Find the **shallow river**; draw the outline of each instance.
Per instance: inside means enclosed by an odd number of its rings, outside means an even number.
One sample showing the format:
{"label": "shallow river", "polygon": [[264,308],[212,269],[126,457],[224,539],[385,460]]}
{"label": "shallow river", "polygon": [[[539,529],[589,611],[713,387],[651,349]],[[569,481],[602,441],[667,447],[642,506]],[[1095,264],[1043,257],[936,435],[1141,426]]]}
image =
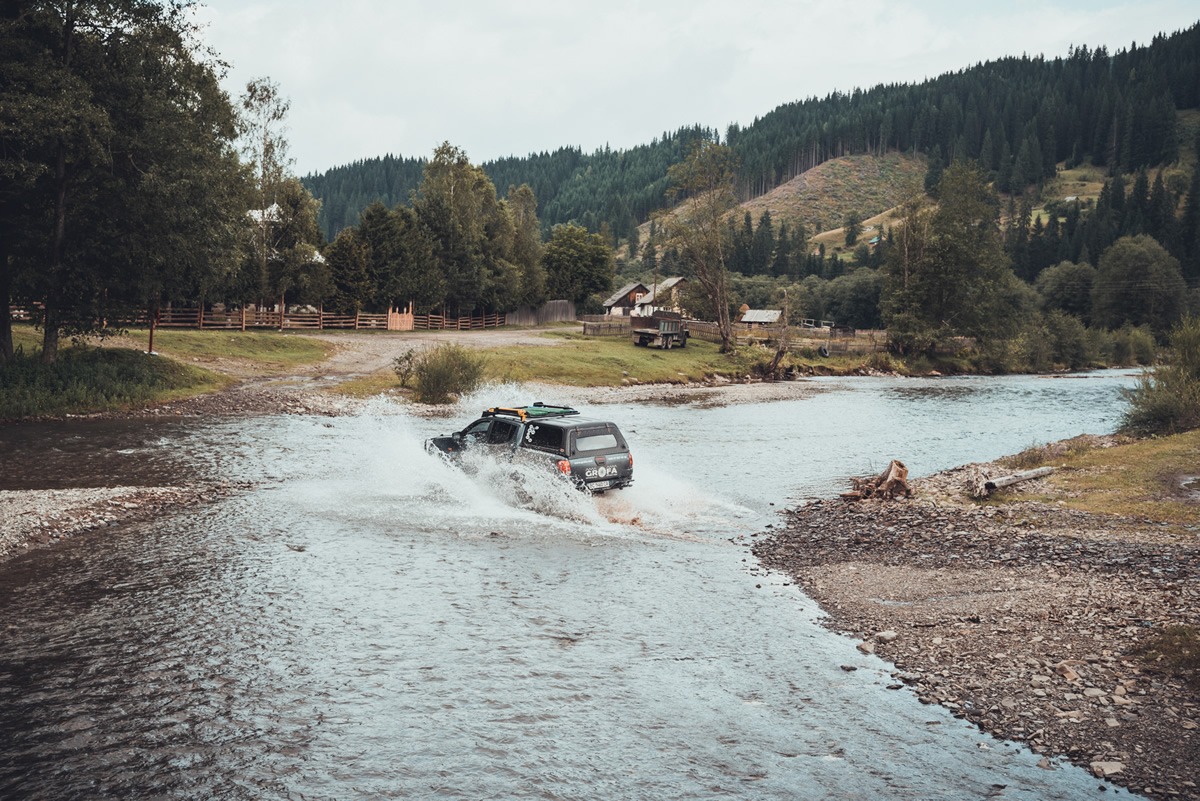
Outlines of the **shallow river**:
{"label": "shallow river", "polygon": [[[1067,765],[1041,770],[1033,753],[992,739],[905,691],[889,691],[889,666],[818,626],[819,609],[782,577],[755,575],[753,557],[734,538],[775,522],[775,509],[844,488],[846,476],[873,472],[898,457],[917,475],[1081,433],[1111,432],[1119,418],[1126,372],[1073,378],[861,379],[808,381],[795,399],[724,406],[621,404],[588,407],[586,396],[553,397],[544,389],[504,386],[467,400],[446,420],[415,419],[383,401],[361,415],[336,419],[284,417],[199,422],[115,421],[0,428],[6,470],[0,488],[172,483],[192,476],[254,481],[258,488],[206,508],[78,538],[0,566],[0,798],[973,799],[1109,798],[1126,795]],[[467,474],[423,453],[423,438],[460,427],[487,404],[567,400],[620,423],[636,456],[636,486],[595,499],[567,490],[540,472],[480,461]]]}

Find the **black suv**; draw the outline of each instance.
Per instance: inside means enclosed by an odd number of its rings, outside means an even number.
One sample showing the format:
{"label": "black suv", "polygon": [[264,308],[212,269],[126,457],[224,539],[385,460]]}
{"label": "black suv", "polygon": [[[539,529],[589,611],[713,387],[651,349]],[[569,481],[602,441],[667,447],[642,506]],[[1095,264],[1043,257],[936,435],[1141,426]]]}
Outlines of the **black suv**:
{"label": "black suv", "polygon": [[539,402],[530,406],[510,408],[498,407],[485,410],[480,418],[459,432],[426,441],[426,449],[453,458],[465,448],[481,444],[537,458],[542,458],[581,488],[597,493],[629,486],[633,479],[633,458],[621,432],[614,423],[583,417],[572,407],[550,406]]}

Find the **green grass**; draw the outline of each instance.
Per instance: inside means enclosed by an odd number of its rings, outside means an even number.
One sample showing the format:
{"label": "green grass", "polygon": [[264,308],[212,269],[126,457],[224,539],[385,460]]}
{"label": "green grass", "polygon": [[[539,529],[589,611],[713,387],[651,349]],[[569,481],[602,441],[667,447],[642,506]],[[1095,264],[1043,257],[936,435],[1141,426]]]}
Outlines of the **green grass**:
{"label": "green grass", "polygon": [[[154,348],[156,353],[185,361],[210,362],[229,360],[248,364],[252,363],[268,371],[282,371],[299,366],[320,362],[329,356],[335,349],[332,344],[293,333],[270,331],[250,331],[159,329],[155,331]],[[14,348],[21,348],[28,354],[40,351],[42,333],[30,325],[18,324],[13,327]],[[130,329],[117,341],[118,345],[143,349],[147,348],[149,334],[148,329]]]}
{"label": "green grass", "polygon": [[[331,344],[296,334],[270,331],[160,330],[155,331],[155,351],[178,359],[230,359],[252,362],[266,369],[281,370],[321,361],[329,356],[335,348]],[[130,337],[145,341],[149,331],[134,330],[129,332]]]}
{"label": "green grass", "polygon": [[1107,448],[1069,446],[1059,452],[1047,452],[1047,458],[1040,460],[1019,455],[1013,466],[1032,467],[1047,463],[1063,467],[1048,479],[1055,493],[1039,500],[1060,501],[1068,507],[1096,513],[1128,516],[1190,527],[1194,533],[1200,524],[1200,505],[1180,488],[1182,477],[1200,474],[1200,430],[1172,436],[1138,441]]}
{"label": "green grass", "polygon": [[40,351],[41,344],[42,340],[40,331],[35,329],[32,325],[14,324],[12,328],[14,349],[18,349],[22,350],[27,354],[32,353],[35,349]]}
{"label": "green grass", "polygon": [[228,383],[228,379],[209,371],[128,349],[105,349],[86,347],[70,347],[62,350],[58,360],[53,365],[42,365],[35,354],[20,354],[14,363],[0,367],[0,419],[6,420],[123,410],[174,400],[219,389]]}
{"label": "green grass", "polygon": [[1147,637],[1132,653],[1141,657],[1151,669],[1160,670],[1179,677],[1191,684],[1195,689],[1200,689],[1200,632],[1195,627],[1182,625],[1168,627]]}
{"label": "green grass", "polygon": [[[501,382],[535,382],[587,387],[616,386],[631,382],[679,384],[722,376],[735,380],[756,374],[756,368],[767,365],[775,353],[771,348],[741,347],[735,354],[721,355],[717,345],[692,338],[686,348],[667,351],[636,347],[625,337],[587,337],[576,331],[552,331],[542,334],[557,344],[509,346],[482,350],[486,357],[485,380]],[[818,356],[814,352],[811,357],[792,353],[784,364],[804,368],[821,375],[850,375],[870,365],[870,354]],[[328,390],[336,394],[359,398],[405,391],[395,374],[390,370],[347,380]]]}
{"label": "green grass", "polygon": [[332,394],[353,398],[364,399],[387,393],[394,393],[402,389],[399,381],[394,372],[390,370],[357,377],[337,383],[326,391]]}
{"label": "green grass", "polygon": [[619,385],[625,380],[647,383],[681,383],[703,380],[714,375],[741,376],[750,371],[755,361],[745,347],[733,355],[721,355],[716,345],[692,338],[686,348],[668,350],[635,347],[627,337],[586,337],[579,333],[555,333],[544,335],[559,342],[554,345],[488,349],[484,351],[488,358],[487,374],[489,379],[515,382],[534,381],[589,387]]}
{"label": "green grass", "polygon": [[228,385],[231,379],[203,367],[244,369],[249,367],[269,373],[279,373],[328,358],[334,346],[305,336],[275,332],[157,330],[155,336],[156,357],[144,354],[149,331],[135,329],[105,347],[75,346],[64,341],[57,363],[47,366],[40,365],[41,333],[30,325],[16,324],[13,329],[14,347],[19,355],[15,364],[0,369],[0,420],[126,410],[215,391]]}

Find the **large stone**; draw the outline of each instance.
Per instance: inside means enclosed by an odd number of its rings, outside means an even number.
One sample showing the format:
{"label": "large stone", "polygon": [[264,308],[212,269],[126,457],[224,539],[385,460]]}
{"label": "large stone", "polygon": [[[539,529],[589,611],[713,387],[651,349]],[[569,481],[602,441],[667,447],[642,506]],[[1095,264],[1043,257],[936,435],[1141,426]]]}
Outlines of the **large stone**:
{"label": "large stone", "polygon": [[1090,767],[1094,775],[1100,778],[1105,778],[1122,772],[1125,768],[1125,764],[1115,761],[1098,761],[1090,763]]}
{"label": "large stone", "polygon": [[1078,673],[1069,665],[1064,662],[1057,664],[1054,670],[1068,682],[1073,682],[1079,679]]}

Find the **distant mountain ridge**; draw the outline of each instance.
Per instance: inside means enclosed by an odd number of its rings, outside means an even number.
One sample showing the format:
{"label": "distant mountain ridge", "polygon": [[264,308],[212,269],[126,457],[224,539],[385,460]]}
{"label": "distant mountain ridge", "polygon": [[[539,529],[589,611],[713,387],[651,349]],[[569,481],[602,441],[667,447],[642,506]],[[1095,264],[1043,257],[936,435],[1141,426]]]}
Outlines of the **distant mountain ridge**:
{"label": "distant mountain ridge", "polygon": [[[1188,29],[1110,54],[1105,48],[1074,47],[1064,58],[1013,57],[982,63],[920,83],[883,85],[784,104],[744,128],[731,126],[723,137],[740,158],[739,189],[744,201],[759,198],[807,171],[833,159],[855,155],[921,154],[936,164],[969,157],[989,169],[1001,191],[1019,189],[1054,176],[1057,163],[1087,163],[1127,172],[1172,161],[1179,152],[1176,111],[1200,107],[1200,22]],[[510,185],[529,184],[537,196],[539,217],[545,227],[573,220],[594,231],[606,228],[614,239],[626,237],[654,211],[664,206],[668,167],[681,160],[698,137],[717,138],[716,131],[693,125],[628,150],[603,149],[588,154],[571,147],[481,164],[503,196]],[[321,224],[327,238],[357,221],[360,210],[371,202],[405,203],[420,184],[425,158],[390,156],[356,162],[302,179],[323,204]]]}

